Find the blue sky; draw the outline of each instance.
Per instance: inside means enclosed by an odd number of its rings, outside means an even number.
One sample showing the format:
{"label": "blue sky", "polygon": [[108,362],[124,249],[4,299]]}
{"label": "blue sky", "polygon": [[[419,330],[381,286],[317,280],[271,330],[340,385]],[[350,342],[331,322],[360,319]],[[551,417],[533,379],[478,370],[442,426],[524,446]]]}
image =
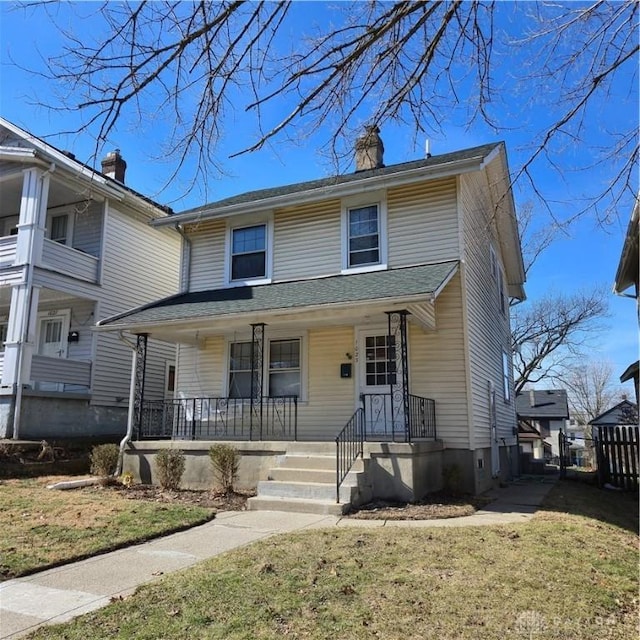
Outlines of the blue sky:
{"label": "blue sky", "polygon": [[[181,174],[163,191],[174,165],[161,159],[162,136],[168,124],[158,116],[141,127],[122,124],[111,138],[107,150],[119,147],[128,164],[127,184],[179,210],[244,191],[316,178],[334,173],[334,168],[318,150],[327,132],[317,131],[296,144],[278,140],[255,153],[231,159],[226,157],[249,142],[255,125],[239,111],[228,124],[227,134],[219,150],[226,176],[211,176],[204,189],[190,189],[187,174]],[[38,100],[47,101],[57,89],[45,80],[21,71],[11,60],[29,68],[41,68],[40,56],[58,51],[61,40],[40,8],[16,9],[12,3],[0,3],[0,115],[62,149],[72,150],[80,160],[90,161],[94,147],[90,135],[53,135],[79,126],[78,114],[52,113],[32,103]],[[559,236],[530,272],[526,290],[531,300],[550,292],[568,292],[591,287],[595,282],[611,289],[634,199],[628,193],[614,222],[604,229],[588,215]],[[528,143],[548,115],[543,101],[555,100],[551,86],[547,96],[527,95],[514,91],[509,79],[515,67],[526,62],[499,51],[497,57],[504,89],[502,96],[504,113],[519,123],[508,131],[497,133],[482,123],[466,129],[462,110],[452,114],[444,123],[442,135],[429,135],[433,155],[501,139],[506,141],[512,171],[516,171],[526,157]],[[563,218],[571,215],[577,203],[593,184],[605,184],[610,178],[603,167],[590,171],[572,171],[572,167],[585,160],[583,148],[571,146],[564,155],[564,164],[554,169],[541,163],[535,166],[536,184],[558,201],[553,207]],[[592,345],[590,356],[610,360],[619,374],[638,356],[638,327],[634,301],[610,295],[611,317],[606,320],[608,327]],[[622,78],[623,91],[598,104],[593,122],[585,134],[594,142],[612,120],[638,120],[638,96],[637,77]],[[383,127],[386,165],[423,157],[425,134],[414,141],[414,132],[398,125]],[[97,3],[81,4],[82,21],[65,5],[52,9],[70,28],[100,37],[91,27]],[[296,7],[299,24],[305,26],[335,18],[330,3],[304,3]],[[501,16],[503,29],[515,29],[523,18],[505,2]],[[521,182],[514,190],[517,207],[533,198],[527,185]],[[540,224],[549,224],[547,213],[537,206],[536,214]]]}

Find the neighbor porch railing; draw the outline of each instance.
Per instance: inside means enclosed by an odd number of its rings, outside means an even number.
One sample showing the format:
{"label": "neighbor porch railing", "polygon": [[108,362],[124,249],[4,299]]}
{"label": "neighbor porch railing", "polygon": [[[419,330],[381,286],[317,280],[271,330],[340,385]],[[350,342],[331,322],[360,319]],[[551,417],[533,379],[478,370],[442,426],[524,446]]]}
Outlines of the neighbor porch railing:
{"label": "neighbor porch railing", "polygon": [[409,442],[419,439],[436,439],[435,401],[431,399],[409,394],[406,405],[401,394],[393,395],[389,393],[378,393],[376,394],[361,394],[364,412],[364,432],[366,440],[386,440],[404,442]]}
{"label": "neighbor porch railing", "polygon": [[297,396],[282,396],[280,397],[264,397],[260,399],[212,397],[187,398],[157,401],[144,401],[142,405],[141,418],[137,436],[141,439],[155,439],[170,438],[184,440],[297,440]]}

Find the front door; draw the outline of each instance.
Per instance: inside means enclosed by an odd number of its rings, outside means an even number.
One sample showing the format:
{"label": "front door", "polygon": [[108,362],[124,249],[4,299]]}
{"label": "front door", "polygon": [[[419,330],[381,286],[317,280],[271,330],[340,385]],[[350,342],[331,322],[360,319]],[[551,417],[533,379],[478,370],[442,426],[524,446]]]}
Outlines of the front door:
{"label": "front door", "polygon": [[401,393],[392,395],[391,387],[397,383],[396,360],[396,336],[389,336],[384,330],[372,331],[360,331],[357,350],[359,387],[365,414],[365,434],[373,438],[390,439],[404,439],[405,428],[404,409]]}
{"label": "front door", "polygon": [[[39,316],[38,331],[38,343],[37,354],[43,356],[54,358],[67,358],[67,341],[69,325],[69,312],[50,311],[45,315]],[[37,382],[37,389],[45,391],[63,391],[63,385],[58,383],[48,382]]]}

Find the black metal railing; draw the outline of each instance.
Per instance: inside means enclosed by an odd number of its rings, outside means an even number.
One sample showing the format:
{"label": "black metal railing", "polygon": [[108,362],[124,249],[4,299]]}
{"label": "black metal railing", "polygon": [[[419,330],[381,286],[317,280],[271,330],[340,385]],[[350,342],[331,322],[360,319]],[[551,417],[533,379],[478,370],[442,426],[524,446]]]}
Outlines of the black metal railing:
{"label": "black metal railing", "polygon": [[336,467],[336,502],[340,502],[340,487],[353,465],[357,458],[363,456],[364,440],[364,410],[360,407],[353,415],[335,439],[336,443],[337,458]]}
{"label": "black metal railing", "polygon": [[402,394],[379,393],[375,394],[361,394],[364,412],[364,434],[366,440],[376,440],[406,442],[421,439],[436,439],[435,401],[431,399],[409,394],[406,401]]}
{"label": "black metal railing", "polygon": [[185,440],[297,440],[297,396],[281,396],[279,397],[264,397],[260,399],[240,398],[205,397],[143,402],[138,435],[139,439],[156,439],[169,438]]}

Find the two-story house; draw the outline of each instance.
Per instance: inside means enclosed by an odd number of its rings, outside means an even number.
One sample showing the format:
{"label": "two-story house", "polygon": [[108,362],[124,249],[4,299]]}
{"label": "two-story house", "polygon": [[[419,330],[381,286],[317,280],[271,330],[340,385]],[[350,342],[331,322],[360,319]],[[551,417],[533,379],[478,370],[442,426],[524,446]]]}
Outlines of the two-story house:
{"label": "two-story house", "polygon": [[[168,216],[167,210],[124,185],[126,164],[118,152],[109,153],[102,163],[102,172],[98,172],[7,121],[0,118],[0,436],[27,439],[65,437],[110,436],[125,433],[129,398],[132,347],[117,334],[97,334],[92,330],[97,319],[179,290],[180,235],[172,228],[153,230],[148,221]],[[148,397],[164,398],[175,358],[174,345],[158,345],[148,364]]]}
{"label": "two-story house", "polygon": [[[139,471],[131,456],[143,457],[162,443],[140,441],[144,438],[173,437],[185,451],[204,447],[201,441],[234,440],[249,461],[271,450],[270,462],[254,468],[253,480],[260,480],[259,495],[278,497],[292,475],[277,470],[282,455],[298,459],[283,463],[297,469],[312,452],[311,441],[325,452],[335,485],[336,437],[338,467],[348,466],[362,434],[374,496],[416,497],[441,487],[443,474],[467,490],[482,492],[517,459],[517,435],[509,324],[509,298],[523,299],[524,272],[504,144],[498,143],[384,167],[382,142],[375,127],[357,141],[355,173],[246,193],[153,221],[158,231],[174,225],[183,233],[182,293],[100,321],[98,329],[127,331],[138,336],[138,356],[134,423],[138,440],[128,452],[129,464]],[[150,402],[144,387],[144,363],[151,337],[177,344],[176,393],[172,402]],[[197,484],[200,472],[187,472],[187,481]]]}

